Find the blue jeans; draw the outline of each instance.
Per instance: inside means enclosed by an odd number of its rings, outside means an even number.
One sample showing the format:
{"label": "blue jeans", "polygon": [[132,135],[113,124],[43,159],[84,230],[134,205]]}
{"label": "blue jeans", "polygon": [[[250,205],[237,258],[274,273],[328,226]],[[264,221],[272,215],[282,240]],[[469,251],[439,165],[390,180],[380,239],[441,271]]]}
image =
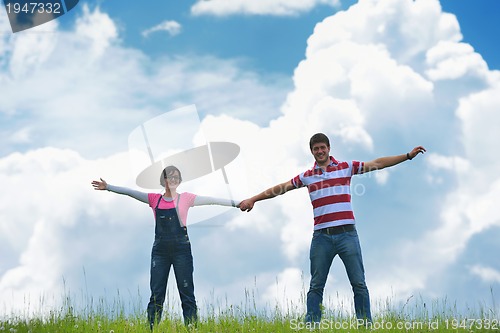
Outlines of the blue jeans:
{"label": "blue jeans", "polygon": [[161,319],[166,294],[167,282],[171,266],[173,266],[178,291],[180,296],[184,320],[186,324],[197,321],[197,307],[194,293],[193,272],[193,259],[190,244],[187,236],[181,235],[165,239],[158,237],[155,241],[153,248],[151,260],[151,277],[150,281],[151,293],[150,301],[148,305],[148,317],[151,327]]}
{"label": "blue jeans", "polygon": [[361,319],[371,321],[369,293],[366,285],[361,250],[358,236],[356,230],[350,231],[335,235],[329,235],[318,230],[314,231],[310,251],[310,259],[311,277],[310,288],[307,294],[307,312],[305,322],[321,322],[321,311],[320,306],[323,300],[323,293],[329,271],[334,258],[338,254],[344,264],[354,295],[354,304],[357,319]]}

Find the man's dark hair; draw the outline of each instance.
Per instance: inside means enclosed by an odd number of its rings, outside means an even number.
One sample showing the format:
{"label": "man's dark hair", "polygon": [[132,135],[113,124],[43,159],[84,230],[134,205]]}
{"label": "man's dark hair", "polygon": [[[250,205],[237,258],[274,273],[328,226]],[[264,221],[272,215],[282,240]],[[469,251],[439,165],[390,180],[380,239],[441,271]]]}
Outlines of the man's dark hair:
{"label": "man's dark hair", "polygon": [[179,173],[179,182],[183,181],[182,180],[182,176],[180,170],[176,167],[172,165],[165,167],[160,177],[160,183],[163,187],[164,186],[166,185],[165,180],[167,177],[168,176],[172,174],[176,171]]}
{"label": "man's dark hair", "polygon": [[315,133],[311,138],[309,143],[310,147],[310,150],[312,150],[313,145],[317,143],[324,143],[328,146],[326,147],[330,147],[330,142],[328,138],[325,134],[321,133]]}

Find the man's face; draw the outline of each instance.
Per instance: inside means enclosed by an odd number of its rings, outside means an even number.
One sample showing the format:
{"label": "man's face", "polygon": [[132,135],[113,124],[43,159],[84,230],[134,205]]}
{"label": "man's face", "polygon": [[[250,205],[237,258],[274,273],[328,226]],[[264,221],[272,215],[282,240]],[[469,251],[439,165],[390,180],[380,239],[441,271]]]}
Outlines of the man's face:
{"label": "man's face", "polygon": [[326,163],[329,159],[330,147],[327,146],[326,143],[315,143],[312,147],[311,151],[315,159],[318,164],[322,164]]}

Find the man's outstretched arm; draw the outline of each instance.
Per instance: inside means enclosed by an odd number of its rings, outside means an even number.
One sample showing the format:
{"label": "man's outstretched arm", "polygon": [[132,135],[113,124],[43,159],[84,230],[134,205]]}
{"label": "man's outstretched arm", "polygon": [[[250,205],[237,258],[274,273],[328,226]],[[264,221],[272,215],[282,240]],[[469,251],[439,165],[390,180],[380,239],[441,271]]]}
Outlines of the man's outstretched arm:
{"label": "man's outstretched arm", "polygon": [[420,153],[425,153],[426,149],[421,146],[417,146],[410,152],[405,154],[378,158],[374,160],[364,163],[362,172],[364,173],[385,168],[394,166],[407,160],[411,160]]}
{"label": "man's outstretched arm", "polygon": [[247,212],[251,211],[255,203],[255,202],[272,198],[285,193],[296,188],[292,183],[291,179],[290,181],[285,182],[274,186],[250,198],[243,200],[240,204],[240,209]]}

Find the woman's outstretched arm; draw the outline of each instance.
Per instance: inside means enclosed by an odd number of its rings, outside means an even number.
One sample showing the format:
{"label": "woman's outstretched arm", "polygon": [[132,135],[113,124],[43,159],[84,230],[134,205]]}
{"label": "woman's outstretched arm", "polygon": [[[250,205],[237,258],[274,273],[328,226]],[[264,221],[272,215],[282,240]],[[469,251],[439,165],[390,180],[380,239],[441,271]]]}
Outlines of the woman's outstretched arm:
{"label": "woman's outstretched arm", "polygon": [[92,181],[92,185],[95,190],[107,190],[115,193],[129,196],[135,199],[145,203],[149,203],[148,197],[148,193],[141,192],[139,191],[124,187],[120,187],[111,185],[101,178],[100,177],[100,181],[95,181],[97,180]]}
{"label": "woman's outstretched arm", "polygon": [[197,195],[195,199],[193,204],[194,206],[209,205],[216,205],[227,206],[238,207],[239,209],[239,205],[240,201],[222,198],[217,198],[205,196],[199,196]]}

